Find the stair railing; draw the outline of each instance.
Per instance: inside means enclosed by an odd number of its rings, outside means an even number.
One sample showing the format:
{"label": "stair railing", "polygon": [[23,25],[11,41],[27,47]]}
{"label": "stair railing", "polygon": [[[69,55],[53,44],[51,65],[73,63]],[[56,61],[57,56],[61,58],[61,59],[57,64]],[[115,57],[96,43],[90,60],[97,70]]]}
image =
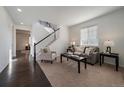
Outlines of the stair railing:
{"label": "stair railing", "polygon": [[44,38],[39,41],[36,43],[34,43],[34,61],[36,64],[36,46],[43,41],[49,37],[57,32],[60,28],[56,29],[57,30],[53,29],[55,31],[51,33]]}

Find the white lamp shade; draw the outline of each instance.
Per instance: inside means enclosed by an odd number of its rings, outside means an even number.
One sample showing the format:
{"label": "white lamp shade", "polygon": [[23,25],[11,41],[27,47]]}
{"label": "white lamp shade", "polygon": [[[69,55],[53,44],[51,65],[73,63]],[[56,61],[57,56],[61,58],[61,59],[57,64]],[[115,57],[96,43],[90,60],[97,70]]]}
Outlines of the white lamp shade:
{"label": "white lamp shade", "polygon": [[30,44],[25,44],[25,46],[28,46]]}
{"label": "white lamp shade", "polygon": [[72,45],[75,45],[76,43],[74,41],[69,43]]}
{"label": "white lamp shade", "polygon": [[75,42],[72,42],[72,45],[75,45]]}
{"label": "white lamp shade", "polygon": [[114,42],[111,40],[106,40],[104,43],[105,46],[114,46]]}

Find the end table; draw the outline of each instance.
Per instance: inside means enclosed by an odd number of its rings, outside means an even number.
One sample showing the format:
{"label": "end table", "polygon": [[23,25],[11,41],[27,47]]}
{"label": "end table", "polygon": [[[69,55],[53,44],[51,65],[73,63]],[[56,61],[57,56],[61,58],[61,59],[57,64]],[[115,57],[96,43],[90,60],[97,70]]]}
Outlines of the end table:
{"label": "end table", "polygon": [[118,71],[119,65],[119,54],[115,53],[107,53],[101,52],[100,55],[100,65],[101,67],[104,62],[104,57],[108,57],[115,58],[116,70],[117,71]]}

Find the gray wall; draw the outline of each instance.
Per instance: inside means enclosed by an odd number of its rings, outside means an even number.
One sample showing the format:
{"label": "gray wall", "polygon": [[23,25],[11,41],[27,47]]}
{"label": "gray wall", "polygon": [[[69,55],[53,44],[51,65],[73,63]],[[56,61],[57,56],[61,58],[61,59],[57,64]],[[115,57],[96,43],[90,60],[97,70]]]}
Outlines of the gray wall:
{"label": "gray wall", "polygon": [[[76,41],[77,44],[81,43],[80,42],[80,29],[84,27],[94,25],[98,25],[98,29],[99,43],[100,50],[103,51],[105,50],[105,46],[103,44],[104,41],[110,39],[108,40],[113,40],[115,44],[113,48],[112,46],[112,51],[115,52],[119,53],[120,57],[120,65],[123,66],[124,66],[124,50],[123,52],[124,46],[124,8],[122,8],[118,10],[113,12],[97,18],[90,20],[86,22],[75,25],[69,27],[69,39],[70,43],[72,41]],[[107,58],[106,57],[106,62],[112,64],[114,64],[113,59]]]}
{"label": "gray wall", "polygon": [[12,27],[13,23],[11,19],[3,7],[0,7],[0,72],[6,67],[11,60],[12,54]]}

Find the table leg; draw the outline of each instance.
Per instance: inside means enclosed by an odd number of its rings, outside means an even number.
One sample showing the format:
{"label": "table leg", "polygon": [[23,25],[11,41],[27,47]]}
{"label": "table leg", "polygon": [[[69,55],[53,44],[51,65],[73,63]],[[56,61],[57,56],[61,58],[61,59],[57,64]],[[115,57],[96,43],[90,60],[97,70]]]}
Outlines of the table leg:
{"label": "table leg", "polygon": [[105,63],[104,62],[104,56],[100,56],[103,58],[101,58],[102,60],[101,64]]}
{"label": "table leg", "polygon": [[118,71],[119,63],[119,59],[120,58],[116,57],[116,71]]}
{"label": "table leg", "polygon": [[86,58],[84,64],[85,62],[85,69],[87,69],[87,60]]}
{"label": "table leg", "polygon": [[67,56],[67,60],[68,62],[68,58]]}
{"label": "table leg", "polygon": [[51,61],[51,64],[53,64],[53,61]]}
{"label": "table leg", "polygon": [[102,65],[101,58],[102,56],[100,54],[100,67]]}
{"label": "table leg", "polygon": [[62,54],[60,57],[60,61],[62,64]]}
{"label": "table leg", "polygon": [[80,61],[78,61],[78,73],[80,73]]}

